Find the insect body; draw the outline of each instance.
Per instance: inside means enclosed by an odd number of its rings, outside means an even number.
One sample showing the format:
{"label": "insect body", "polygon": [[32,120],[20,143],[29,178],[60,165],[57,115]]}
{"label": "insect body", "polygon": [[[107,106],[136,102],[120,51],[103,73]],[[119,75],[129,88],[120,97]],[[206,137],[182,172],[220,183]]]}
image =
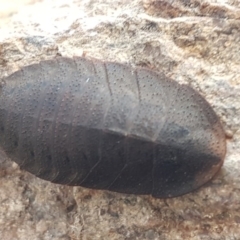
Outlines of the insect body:
{"label": "insect body", "polygon": [[136,194],[149,194],[158,198],[178,196],[189,192],[199,187],[211,179],[221,167],[225,154],[225,139],[222,127],[216,115],[210,106],[198,93],[188,86],[179,84],[160,73],[138,68],[134,69],[122,64],[90,60],[83,58],[59,58],[28,66],[14,73],[5,79],[1,87],[0,98],[0,144],[7,154],[24,169],[41,178],[56,183],[71,185],[80,185],[84,187]]}

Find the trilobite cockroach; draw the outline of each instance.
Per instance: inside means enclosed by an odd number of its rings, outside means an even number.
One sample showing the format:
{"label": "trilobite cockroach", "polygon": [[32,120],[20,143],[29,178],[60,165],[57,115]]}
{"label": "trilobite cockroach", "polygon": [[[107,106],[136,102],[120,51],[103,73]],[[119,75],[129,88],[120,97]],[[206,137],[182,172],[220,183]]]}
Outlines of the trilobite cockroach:
{"label": "trilobite cockroach", "polygon": [[224,131],[216,115],[206,100],[190,87],[185,85],[181,85],[162,74],[145,69],[133,68],[123,64],[90,60],[83,58],[57,58],[28,66],[14,73],[2,81],[0,96],[0,143],[5,152],[24,169],[41,178],[55,183],[66,184],[133,194],[150,194],[157,198],[178,196],[189,192],[199,187],[211,179],[221,167],[224,159],[226,145]]}

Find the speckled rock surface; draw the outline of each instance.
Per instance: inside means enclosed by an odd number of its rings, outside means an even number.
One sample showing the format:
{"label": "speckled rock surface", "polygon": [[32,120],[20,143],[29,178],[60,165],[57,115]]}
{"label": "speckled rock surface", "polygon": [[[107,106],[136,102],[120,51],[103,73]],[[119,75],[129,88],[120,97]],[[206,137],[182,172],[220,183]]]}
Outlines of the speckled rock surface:
{"label": "speckled rock surface", "polygon": [[0,152],[0,239],[7,240],[46,239],[143,239],[178,240],[182,239],[205,240],[240,240],[240,66],[240,2],[231,0],[221,1],[203,1],[193,0],[183,1],[135,0],[131,1],[123,0],[55,0],[51,1],[43,0],[41,1],[25,1],[28,5],[19,6],[0,11],[0,77],[6,76],[23,66],[45,59],[51,59],[59,55],[66,56],[83,55],[103,59],[124,62],[134,66],[142,66],[162,71],[168,76],[182,83],[187,83],[200,92],[210,103],[220,118],[228,136],[226,160],[221,171],[214,180],[199,190],[181,197],[163,200],[150,197],[119,194],[105,191],[90,190],[79,187],[71,187],[55,185],[39,179],[21,170],[5,156],[3,152]]}

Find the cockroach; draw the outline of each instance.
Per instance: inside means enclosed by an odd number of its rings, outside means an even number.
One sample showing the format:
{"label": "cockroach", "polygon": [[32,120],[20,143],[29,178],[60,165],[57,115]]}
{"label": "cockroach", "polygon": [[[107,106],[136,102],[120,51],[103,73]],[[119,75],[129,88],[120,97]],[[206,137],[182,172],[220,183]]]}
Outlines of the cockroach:
{"label": "cockroach", "polygon": [[210,180],[222,166],[226,150],[226,143],[224,131],[218,117],[205,99],[192,88],[184,84],[180,84],[161,73],[141,68],[135,68],[122,64],[78,57],[72,58],[59,57],[53,60],[48,60],[25,67],[2,80],[0,88],[0,145],[7,155],[23,169],[38,177],[55,183],[97,189],[101,189],[130,194],[148,194],[158,198],[175,197],[193,191]]}

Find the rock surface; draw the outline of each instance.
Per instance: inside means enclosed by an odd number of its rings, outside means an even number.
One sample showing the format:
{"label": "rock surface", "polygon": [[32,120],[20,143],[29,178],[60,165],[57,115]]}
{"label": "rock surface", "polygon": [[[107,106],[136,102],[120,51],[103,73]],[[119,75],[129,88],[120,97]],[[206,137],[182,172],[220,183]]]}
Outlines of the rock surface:
{"label": "rock surface", "polygon": [[240,1],[224,0],[191,0],[183,1],[135,0],[131,1],[123,0],[76,0],[30,1],[25,0],[21,6],[18,0],[6,9],[0,5],[0,78],[9,74],[24,66],[45,59],[51,59],[59,55],[66,56],[83,55],[91,57],[128,63],[134,66],[142,66],[162,71],[168,76],[182,83],[187,83],[200,92],[207,99],[221,119],[228,138],[228,150],[224,165],[218,176],[211,182],[197,191],[178,198],[161,200],[145,196],[124,195],[105,191],[90,190],[79,187],[71,187],[55,185],[39,179],[21,170],[2,153],[0,159],[0,239],[6,240],[47,239],[150,239],[178,240],[182,239],[205,240],[236,240],[240,238],[240,148]]}

